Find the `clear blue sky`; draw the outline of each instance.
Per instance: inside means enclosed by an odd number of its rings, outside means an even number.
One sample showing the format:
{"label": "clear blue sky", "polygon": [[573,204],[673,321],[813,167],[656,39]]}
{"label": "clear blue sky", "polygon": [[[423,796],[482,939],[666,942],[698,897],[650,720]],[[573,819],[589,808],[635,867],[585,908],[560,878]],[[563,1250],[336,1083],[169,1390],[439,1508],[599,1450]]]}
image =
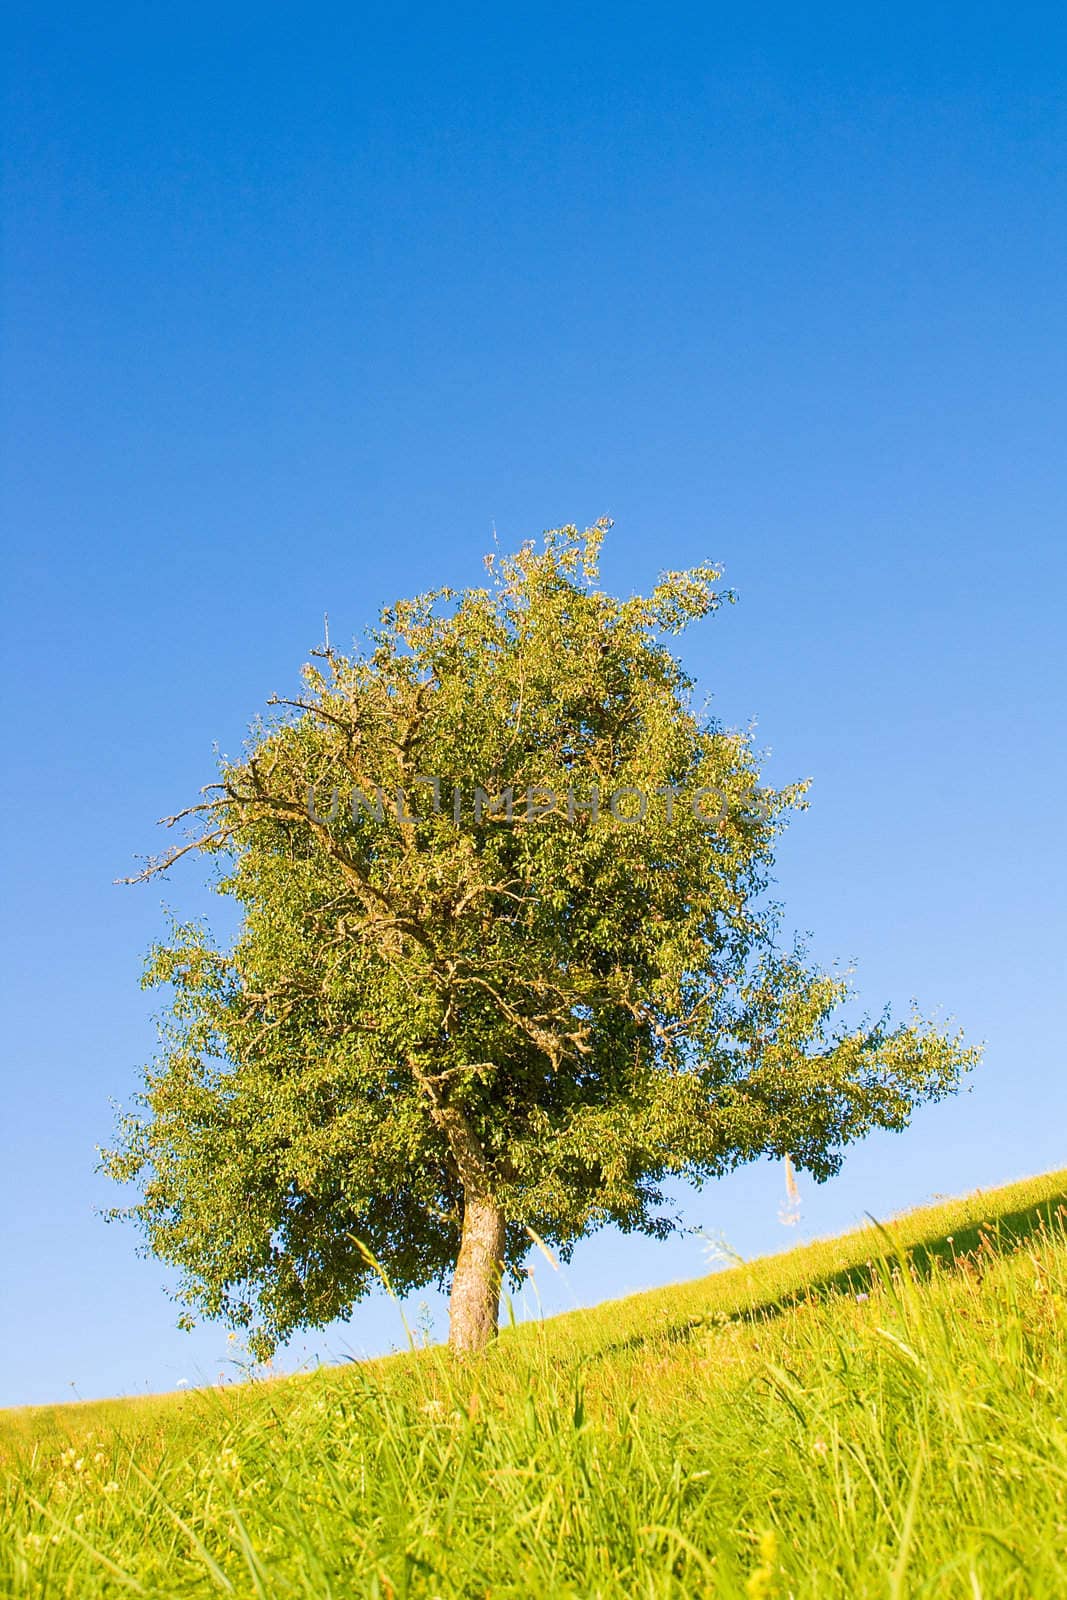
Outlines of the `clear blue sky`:
{"label": "clear blue sky", "polygon": [[[822,1189],[804,1180],[800,1229],[780,1225],[781,1170],[760,1165],[687,1200],[687,1216],[751,1254],[947,1193],[1065,1164],[1063,857],[1067,195],[1062,7],[493,5],[49,7],[8,12],[4,206],[5,896],[0,1402],[157,1389],[227,1370],[224,1332],[178,1333],[161,1268],[135,1258],[133,1236],[93,1215],[109,1198],[93,1157],[154,1046],[149,1000],[136,987],[143,953],[161,926],[160,899],[194,913],[207,904],[195,862],[160,888],[111,886],[156,839],[153,819],[188,802],[270,693],[290,689],[328,610],[334,639],[355,633],[385,600],[440,582],[475,581],[494,526],[505,546],[557,523],[615,516],[605,580],[624,591],[704,556],[722,560],[742,602],[688,636],[685,658],[726,723],[758,721],[772,779],[813,778],[812,803],[780,853],[779,896],[822,960],[857,958],[862,1001],[942,1008],[988,1047],[972,1093],[922,1113],[905,1136],[869,1140]],[[699,1240],[657,1245],[604,1234],[581,1248],[563,1280],[537,1265],[546,1305],[563,1306],[702,1271]],[[392,1307],[376,1304],[290,1353],[380,1350],[402,1336]]]}

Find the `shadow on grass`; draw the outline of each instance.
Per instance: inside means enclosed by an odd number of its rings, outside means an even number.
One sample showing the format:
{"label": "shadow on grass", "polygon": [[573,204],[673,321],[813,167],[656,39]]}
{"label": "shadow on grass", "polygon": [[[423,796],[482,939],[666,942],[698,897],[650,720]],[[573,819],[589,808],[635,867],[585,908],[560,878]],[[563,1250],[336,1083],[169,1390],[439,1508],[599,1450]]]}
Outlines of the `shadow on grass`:
{"label": "shadow on grass", "polygon": [[[1067,1191],[1050,1196],[1036,1205],[958,1227],[952,1234],[935,1234],[905,1245],[896,1241],[892,1222],[871,1235],[871,1258],[799,1283],[796,1288],[769,1294],[761,1300],[756,1290],[748,1306],[739,1306],[729,1314],[729,1321],[748,1324],[767,1321],[802,1304],[817,1304],[839,1295],[852,1297],[869,1293],[881,1275],[877,1263],[898,1265],[902,1257],[920,1282],[939,1270],[949,1271],[1022,1248],[1034,1234],[1067,1231]],[[649,1345],[670,1346],[687,1343],[714,1323],[715,1315],[703,1314],[652,1332],[639,1332],[597,1348],[596,1359]]]}

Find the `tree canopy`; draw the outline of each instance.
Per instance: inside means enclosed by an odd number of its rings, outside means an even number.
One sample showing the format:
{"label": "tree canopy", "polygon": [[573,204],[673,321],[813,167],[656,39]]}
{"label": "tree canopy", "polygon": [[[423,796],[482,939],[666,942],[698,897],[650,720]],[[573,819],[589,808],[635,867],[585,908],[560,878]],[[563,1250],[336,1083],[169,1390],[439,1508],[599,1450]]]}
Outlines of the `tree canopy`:
{"label": "tree canopy", "polygon": [[691,681],[664,641],[721,606],[718,567],[666,573],[646,597],[616,598],[598,586],[602,524],[556,530],[507,557],[488,558],[485,587],[436,591],[387,607],[361,647],[346,655],[325,644],[305,669],[302,693],[273,703],[200,801],[168,822],[191,831],[138,876],[163,872],[190,850],[218,858],[217,888],[241,909],[233,948],[219,948],[202,925],[178,925],[150,955],[145,981],[168,988],[160,1051],[104,1165],[141,1194],[130,1208],[152,1252],[178,1268],[186,1310],[228,1319],[262,1356],[298,1328],[344,1318],[385,1272],[397,1293],[452,1282],[452,1343],[477,1349],[495,1328],[501,1271],[517,1272],[534,1234],[562,1252],[602,1223],[661,1236],[677,1224],[663,1200],[669,1179],[699,1183],[762,1155],[786,1156],[821,1180],[837,1169],[844,1146],[873,1128],[902,1129],[916,1103],[951,1091],[977,1052],[920,1020],[839,1021],[846,980],[810,968],[801,950],[777,947],[777,913],[767,897],[774,841],[805,790],[765,785],[749,738],[694,713]]}

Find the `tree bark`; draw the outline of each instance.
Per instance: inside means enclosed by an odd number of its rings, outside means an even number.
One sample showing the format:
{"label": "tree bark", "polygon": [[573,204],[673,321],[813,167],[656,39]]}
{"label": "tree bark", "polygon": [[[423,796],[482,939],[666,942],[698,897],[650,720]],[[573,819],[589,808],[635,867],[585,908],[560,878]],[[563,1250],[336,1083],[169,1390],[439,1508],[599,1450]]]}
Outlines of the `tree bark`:
{"label": "tree bark", "polygon": [[453,1280],[450,1301],[450,1347],[458,1353],[476,1353],[482,1351],[497,1332],[501,1283],[504,1259],[505,1224],[503,1211],[489,1197],[468,1195],[465,1199],[461,1243]]}
{"label": "tree bark", "polygon": [[482,1352],[497,1331],[505,1244],[505,1222],[503,1210],[491,1197],[491,1172],[480,1143],[461,1105],[450,1103],[438,1082],[412,1057],[409,1062],[414,1077],[427,1095],[435,1123],[446,1138],[456,1174],[462,1186],[464,1198],[461,1240],[450,1296],[450,1347],[459,1354]]}

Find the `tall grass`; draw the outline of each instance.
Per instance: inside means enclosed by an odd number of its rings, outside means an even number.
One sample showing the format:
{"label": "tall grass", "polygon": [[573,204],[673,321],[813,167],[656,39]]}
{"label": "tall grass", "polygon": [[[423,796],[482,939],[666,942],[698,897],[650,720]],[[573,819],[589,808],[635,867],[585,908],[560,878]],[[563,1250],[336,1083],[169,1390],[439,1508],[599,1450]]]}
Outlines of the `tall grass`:
{"label": "tall grass", "polygon": [[1067,1425],[1063,1407],[1067,1321],[1067,1173],[924,1212],[680,1287],[506,1332],[483,1361],[458,1363],[440,1349],[238,1389],[2,1415],[1,1582],[3,1594],[76,1597],[216,1595],[396,1600],[406,1597],[747,1597],[1061,1597],[1067,1594]]}

